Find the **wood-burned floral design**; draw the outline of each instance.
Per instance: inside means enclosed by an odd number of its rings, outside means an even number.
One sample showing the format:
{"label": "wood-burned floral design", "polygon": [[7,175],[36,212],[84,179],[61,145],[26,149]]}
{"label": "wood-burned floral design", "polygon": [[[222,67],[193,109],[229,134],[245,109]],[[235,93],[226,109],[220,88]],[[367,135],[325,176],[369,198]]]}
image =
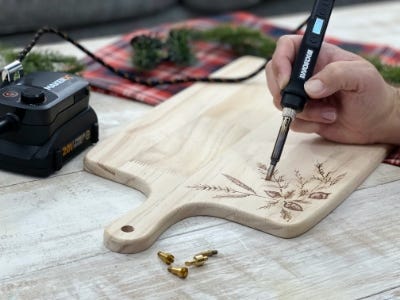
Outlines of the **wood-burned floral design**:
{"label": "wood-burned floral design", "polygon": [[330,195],[329,188],[336,184],[345,177],[346,173],[338,174],[338,170],[325,171],[323,163],[315,163],[312,175],[308,177],[304,177],[299,170],[294,170],[294,177],[290,181],[284,176],[275,171],[270,182],[264,180],[268,167],[264,164],[259,164],[258,169],[261,174],[265,184],[262,192],[258,192],[249,185],[230,175],[226,174],[221,174],[232,184],[228,186],[200,184],[187,187],[203,191],[215,192],[214,198],[246,198],[251,197],[264,198],[267,203],[258,209],[269,209],[273,207],[280,207],[280,217],[288,222],[292,219],[294,213],[302,213],[306,207],[314,201],[319,201],[328,199]]}

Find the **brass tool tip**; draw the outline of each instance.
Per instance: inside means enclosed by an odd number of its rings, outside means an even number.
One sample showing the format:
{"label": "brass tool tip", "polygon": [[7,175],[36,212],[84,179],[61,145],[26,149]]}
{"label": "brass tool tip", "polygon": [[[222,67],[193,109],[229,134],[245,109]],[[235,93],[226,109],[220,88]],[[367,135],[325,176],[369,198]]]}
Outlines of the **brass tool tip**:
{"label": "brass tool tip", "polygon": [[188,273],[188,268],[186,267],[168,267],[168,271],[173,274],[183,279],[187,277]]}
{"label": "brass tool tip", "polygon": [[186,266],[191,266],[193,265],[198,267],[199,266],[203,266],[208,259],[208,257],[200,254],[195,256],[194,256],[193,260],[187,261],[185,263]]}
{"label": "brass tool tip", "polygon": [[265,180],[270,181],[273,175],[275,168],[275,166],[274,165],[270,165],[267,171],[267,174]]}
{"label": "brass tool tip", "polygon": [[206,250],[204,251],[203,251],[199,253],[198,253],[194,256],[199,255],[201,255],[209,257],[215,255],[219,254],[218,253],[218,251],[216,250]]}
{"label": "brass tool tip", "polygon": [[174,256],[172,254],[165,252],[161,251],[160,250],[157,254],[160,259],[165,263],[168,265],[169,265],[174,262]]}

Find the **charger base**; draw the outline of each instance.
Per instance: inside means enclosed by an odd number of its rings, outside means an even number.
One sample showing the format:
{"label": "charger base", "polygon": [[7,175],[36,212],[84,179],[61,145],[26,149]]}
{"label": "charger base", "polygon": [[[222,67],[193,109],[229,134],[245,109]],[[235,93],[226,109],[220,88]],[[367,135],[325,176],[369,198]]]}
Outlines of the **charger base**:
{"label": "charger base", "polygon": [[56,130],[52,136],[42,145],[38,146],[34,145],[21,144],[5,140],[0,139],[0,169],[24,174],[44,177],[48,176],[58,170],[69,160],[97,141],[99,136],[97,116],[90,106],[76,115]]}

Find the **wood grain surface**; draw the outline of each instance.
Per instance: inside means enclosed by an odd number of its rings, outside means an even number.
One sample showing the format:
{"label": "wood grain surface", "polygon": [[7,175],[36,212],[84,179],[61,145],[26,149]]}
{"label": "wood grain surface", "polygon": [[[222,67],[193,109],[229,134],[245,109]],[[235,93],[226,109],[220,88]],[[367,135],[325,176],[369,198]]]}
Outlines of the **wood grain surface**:
{"label": "wood grain surface", "polygon": [[[261,74],[248,82],[233,85],[207,84],[196,84],[177,95],[116,135],[96,145],[85,157],[86,170],[142,191],[149,198],[139,207],[129,212],[106,228],[104,236],[106,246],[115,252],[132,253],[141,251],[151,246],[158,236],[170,226],[187,217],[203,215],[225,218],[277,236],[288,238],[300,235],[316,224],[354,191],[379,164],[386,155],[388,147],[383,145],[362,146],[337,144],[326,141],[315,135],[290,133],[281,162],[271,181],[265,181],[267,165],[281,121],[281,114],[272,104],[272,99],[265,86],[265,75]],[[242,57],[218,72],[218,76],[228,76],[232,74],[246,74],[264,62],[261,58]]]}
{"label": "wood grain surface", "polygon": [[[41,179],[0,171],[0,299],[200,299],[311,299],[315,300],[360,299],[376,300],[387,299],[400,299],[400,217],[400,168],[382,163],[347,199],[315,226],[301,236],[290,239],[283,239],[224,219],[211,217],[193,217],[185,219],[170,227],[146,250],[136,254],[122,255],[111,251],[103,246],[103,229],[114,219],[132,209],[138,208],[147,198],[132,188],[83,171],[83,153],[49,178]],[[380,1],[374,4],[338,7],[333,14],[329,34],[349,41],[381,42],[391,45],[400,45],[399,1]],[[90,101],[99,118],[101,140],[113,136],[144,114],[155,108],[135,102],[93,92]],[[160,250],[171,252],[176,256],[176,264],[180,264],[197,252],[208,248],[218,249],[218,255],[201,268],[190,268],[188,277],[183,280],[169,274],[157,255]],[[296,16],[279,16],[273,20],[292,29],[308,15],[304,13]],[[73,55],[82,55],[66,43],[54,45],[53,49]],[[95,39],[82,42],[91,50],[109,43]]]}

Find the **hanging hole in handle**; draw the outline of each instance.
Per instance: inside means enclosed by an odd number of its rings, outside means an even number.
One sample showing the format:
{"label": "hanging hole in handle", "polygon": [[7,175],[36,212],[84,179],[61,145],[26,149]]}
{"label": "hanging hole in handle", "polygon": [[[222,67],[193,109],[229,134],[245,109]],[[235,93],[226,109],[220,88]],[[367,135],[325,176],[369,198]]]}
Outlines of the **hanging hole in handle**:
{"label": "hanging hole in handle", "polygon": [[122,227],[121,226],[121,230],[124,232],[129,233],[127,232],[132,232],[134,231],[134,227],[130,225],[126,225]]}

